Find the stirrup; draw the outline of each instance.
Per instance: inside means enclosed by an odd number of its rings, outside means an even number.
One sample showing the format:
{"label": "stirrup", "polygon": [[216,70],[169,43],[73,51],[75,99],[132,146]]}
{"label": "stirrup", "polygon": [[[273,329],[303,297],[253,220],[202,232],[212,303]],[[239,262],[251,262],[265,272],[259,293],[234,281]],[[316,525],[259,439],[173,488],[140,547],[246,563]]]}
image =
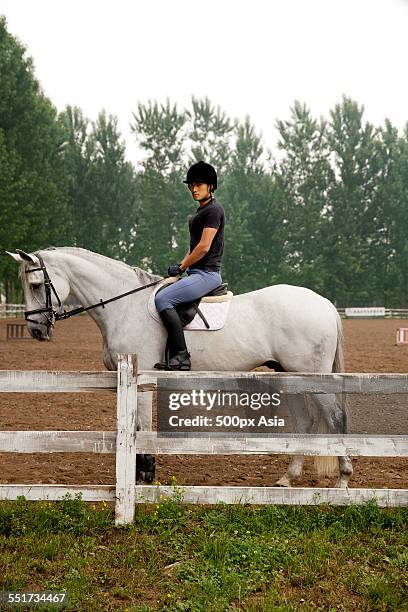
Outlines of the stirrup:
{"label": "stirrup", "polygon": [[169,369],[168,364],[167,362],[158,362],[154,364],[154,369],[163,370],[167,370]]}
{"label": "stirrup", "polygon": [[183,370],[187,371],[191,370],[190,355],[188,351],[184,350],[179,352],[169,359],[166,369],[171,370]]}

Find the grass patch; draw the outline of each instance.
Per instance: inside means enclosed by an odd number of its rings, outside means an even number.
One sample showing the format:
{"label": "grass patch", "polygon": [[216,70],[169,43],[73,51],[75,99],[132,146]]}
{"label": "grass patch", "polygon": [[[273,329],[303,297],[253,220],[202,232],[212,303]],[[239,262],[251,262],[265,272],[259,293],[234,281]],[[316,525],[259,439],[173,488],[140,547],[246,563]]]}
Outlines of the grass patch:
{"label": "grass patch", "polygon": [[401,610],[408,609],[408,529],[408,508],[381,509],[371,502],[363,506],[336,507],[230,506],[222,504],[211,507],[186,506],[181,504],[180,490],[175,488],[175,497],[156,505],[137,507],[134,525],[115,529],[113,510],[105,504],[91,506],[77,498],[54,502],[0,502],[0,590],[65,590],[69,592],[71,607],[82,610],[125,610],[143,612],[155,610],[219,612],[223,610]]}

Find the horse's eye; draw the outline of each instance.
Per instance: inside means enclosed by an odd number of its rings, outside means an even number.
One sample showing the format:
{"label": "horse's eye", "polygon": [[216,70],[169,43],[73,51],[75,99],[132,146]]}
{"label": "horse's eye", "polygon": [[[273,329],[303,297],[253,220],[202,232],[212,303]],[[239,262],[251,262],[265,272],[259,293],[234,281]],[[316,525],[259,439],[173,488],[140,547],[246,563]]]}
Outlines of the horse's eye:
{"label": "horse's eye", "polygon": [[41,283],[32,283],[31,286],[33,290],[39,289],[41,287]]}

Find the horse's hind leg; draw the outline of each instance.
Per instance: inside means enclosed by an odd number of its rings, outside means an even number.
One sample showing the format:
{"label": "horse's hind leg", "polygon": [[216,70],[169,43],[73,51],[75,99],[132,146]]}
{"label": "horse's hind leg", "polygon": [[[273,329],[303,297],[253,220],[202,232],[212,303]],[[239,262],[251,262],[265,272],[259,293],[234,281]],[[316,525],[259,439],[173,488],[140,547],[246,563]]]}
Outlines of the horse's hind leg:
{"label": "horse's hind leg", "polygon": [[[353,473],[353,468],[351,460],[349,456],[338,456],[339,466],[339,471],[340,475],[336,486],[340,488],[348,488],[348,482],[351,477]],[[347,405],[346,400],[343,400],[336,396],[335,401],[336,405],[341,412],[342,416],[341,421],[342,425],[342,429],[341,433],[345,434],[348,432],[347,413]]]}
{"label": "horse's hind leg", "polygon": [[[347,434],[347,411],[346,404],[334,394],[314,394],[313,398],[319,410],[319,415],[324,421],[327,427],[328,433],[339,434]],[[353,469],[351,461],[348,456],[340,456],[338,459],[339,472],[340,476],[336,486],[342,488],[347,488],[349,480],[353,473]]]}
{"label": "horse's hind leg", "polygon": [[280,479],[276,481],[275,486],[288,487],[292,487],[292,482],[301,478],[302,472],[303,470],[304,456],[300,455],[296,455],[291,458],[290,463],[284,475]]}
{"label": "horse's hind leg", "polygon": [[340,476],[338,481],[335,485],[339,488],[348,488],[348,482],[351,477],[353,473],[353,468],[351,460],[349,456],[338,456],[339,464],[339,468]]}
{"label": "horse's hind leg", "polygon": [[[306,397],[303,395],[294,395],[288,397],[288,406],[292,419],[295,433],[309,433],[312,427],[313,421],[308,408]],[[292,482],[301,478],[304,460],[304,455],[296,455],[291,458],[290,463],[286,472],[275,484],[275,486],[290,487],[292,486]]]}

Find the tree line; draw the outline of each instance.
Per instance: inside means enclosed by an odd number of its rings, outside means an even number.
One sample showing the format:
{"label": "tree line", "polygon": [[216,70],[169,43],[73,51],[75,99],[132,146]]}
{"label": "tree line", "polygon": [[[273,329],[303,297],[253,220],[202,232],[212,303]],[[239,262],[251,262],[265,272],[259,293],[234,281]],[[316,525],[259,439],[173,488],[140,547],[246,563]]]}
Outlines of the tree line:
{"label": "tree line", "polygon": [[[50,246],[80,246],[163,275],[168,265],[179,262],[188,248],[188,219],[197,208],[183,182],[188,166],[199,158],[215,165],[220,179],[216,196],[225,208],[227,221],[222,276],[236,294],[278,283],[302,284],[324,295],[340,306],[365,305],[408,306],[408,124],[402,134],[387,119],[382,127],[365,122],[363,105],[344,96],[327,118],[315,118],[306,106],[295,101],[288,119],[277,121],[279,155],[275,158],[264,146],[249,117],[242,121],[233,120],[207,98],[192,98],[189,108],[181,109],[169,101],[138,104],[131,119],[131,128],[143,158],[136,169],[128,160],[116,117],[102,110],[96,121],[90,121],[79,108],[68,106],[60,114],[43,92],[25,47],[8,32],[5,18],[0,18],[0,252],[20,248],[29,251]],[[8,256],[0,256],[0,291],[11,301],[22,299],[15,266]]]}

